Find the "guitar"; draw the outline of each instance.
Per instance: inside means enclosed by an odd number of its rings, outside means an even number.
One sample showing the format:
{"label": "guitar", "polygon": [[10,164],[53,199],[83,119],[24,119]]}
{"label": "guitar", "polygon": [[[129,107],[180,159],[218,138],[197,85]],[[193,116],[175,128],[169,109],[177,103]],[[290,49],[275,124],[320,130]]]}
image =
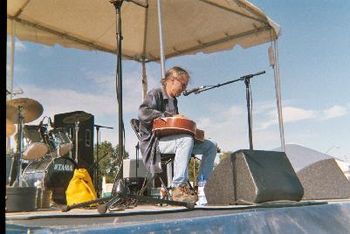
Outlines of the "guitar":
{"label": "guitar", "polygon": [[166,117],[164,118],[158,118],[153,121],[153,126],[152,131],[155,132],[156,136],[164,136],[180,134],[184,134],[184,133],[192,135],[196,141],[204,142],[204,131],[199,129],[197,129],[196,124],[195,122],[191,120],[184,117]]}

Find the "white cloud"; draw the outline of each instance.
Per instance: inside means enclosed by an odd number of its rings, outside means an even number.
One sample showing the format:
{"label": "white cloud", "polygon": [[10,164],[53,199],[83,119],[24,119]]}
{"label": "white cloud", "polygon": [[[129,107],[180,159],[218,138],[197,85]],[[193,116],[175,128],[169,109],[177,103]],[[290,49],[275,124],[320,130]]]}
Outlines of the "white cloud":
{"label": "white cloud", "polygon": [[[334,118],[340,117],[346,115],[348,112],[348,108],[344,106],[335,105],[331,107],[323,110],[307,110],[302,108],[290,106],[285,106],[283,109],[283,121],[286,125],[286,123],[293,123],[305,120],[315,119],[313,120],[323,121]],[[264,105],[261,107],[259,106],[255,112],[254,110],[254,117],[256,118],[256,122],[257,130],[263,130],[268,128],[271,126],[278,124],[278,114],[275,106],[269,105]]]}
{"label": "white cloud", "polygon": [[[88,74],[86,78],[92,82],[96,88],[94,92],[86,93],[72,89],[62,89],[54,88],[50,89],[31,86],[22,87],[26,91],[26,95],[32,97],[37,97],[37,99],[42,100],[47,108],[54,107],[56,113],[59,112],[70,110],[82,109],[88,111],[93,114],[95,113],[99,115],[117,115],[118,105],[116,94],[115,77],[113,76],[93,74]],[[142,99],[140,82],[137,77],[132,74],[125,74],[123,81],[123,112],[124,114],[136,112],[137,108],[140,104]]]}
{"label": "white cloud", "polygon": [[[221,113],[217,115],[213,115],[210,113],[206,113],[200,118],[196,120],[197,126],[205,131],[205,136],[211,138],[218,143],[218,146],[224,151],[235,151],[239,149],[245,149],[249,148],[249,138],[248,131],[247,114],[245,108],[240,106],[232,106],[225,109],[221,107],[217,109],[221,109],[220,112],[216,112],[214,107],[209,108],[215,113]],[[254,148],[265,150],[269,150],[276,147],[280,144],[278,127],[269,129],[259,129],[254,126],[260,124],[261,120],[261,116],[259,115],[253,118],[253,142]]]}
{"label": "white cloud", "polygon": [[[134,72],[130,73],[123,74],[123,112],[128,113],[137,111],[137,109],[141,102],[142,98],[142,93],[141,78],[139,72]],[[116,98],[116,87],[115,83],[116,77],[113,75],[87,74],[88,79],[96,84],[96,89],[100,90],[100,93],[104,94],[109,93],[113,93]],[[114,100],[114,105],[117,105],[117,99]]]}
{"label": "white cloud", "polygon": [[[285,123],[290,123],[299,121],[303,120],[312,119],[316,118],[318,116],[316,111],[311,110],[307,110],[300,108],[288,106],[282,109],[283,121]],[[257,125],[257,129],[260,130],[266,129],[269,127],[278,123],[278,114],[276,108],[271,106],[270,111],[269,109],[265,107],[265,115],[263,112],[259,112],[260,114],[260,118],[258,118]]]}
{"label": "white cloud", "polygon": [[115,106],[115,98],[111,95],[106,95],[86,93],[82,93],[74,90],[68,89],[59,89],[57,88],[53,89],[41,88],[33,86],[24,86],[23,88],[25,91],[24,96],[33,99],[37,101],[43,106],[44,110],[44,115],[51,116],[58,113],[75,111],[78,110],[82,110],[93,114],[104,115],[115,115],[116,111]]}
{"label": "white cloud", "polygon": [[256,127],[257,130],[262,130],[266,129],[271,126],[277,124],[278,122],[276,118],[272,119],[264,121],[259,121],[257,125],[257,129]]}
{"label": "white cloud", "polygon": [[[94,79],[90,78],[96,85],[96,92],[86,93],[71,89],[49,88],[51,89],[29,85],[23,86],[24,94],[16,96],[16,98],[26,97],[36,100],[43,106],[44,112],[38,119],[28,124],[37,124],[46,116],[53,118],[55,114],[77,111],[84,111],[95,116],[95,123],[107,126],[115,127],[111,130],[100,131],[101,141],[106,140],[115,145],[118,145],[118,107],[115,90],[114,77],[108,76],[95,77]],[[130,114],[136,117],[137,109],[141,102],[141,86],[139,81],[131,75],[128,75],[124,81],[123,86],[123,109],[126,132],[126,148],[128,152],[134,154],[134,147],[137,141],[136,137],[129,126],[128,121],[125,117],[126,115]]]}
{"label": "white cloud", "polygon": [[285,123],[292,122],[300,121],[301,120],[312,119],[316,117],[317,117],[317,112],[312,110],[306,110],[301,108],[293,107],[284,107],[283,110],[283,118]]}
{"label": "white cloud", "polygon": [[[249,147],[247,112],[245,108],[240,106],[233,106],[226,108],[218,103],[216,105],[210,107],[211,112],[203,113],[199,119],[196,118],[197,126],[205,131],[206,137],[210,137],[217,142],[224,152],[225,151],[234,150]],[[269,150],[280,145],[280,141],[277,112],[276,107],[272,104],[259,104],[254,111],[253,118],[253,143],[256,148]],[[283,108],[283,113],[284,123],[296,123],[302,121],[314,119],[315,120],[322,120],[320,113],[324,111],[308,110],[298,107],[288,106]],[[335,113],[340,113],[341,108],[330,108],[325,110],[334,110]],[[212,115],[212,113],[221,113],[217,115]],[[303,133],[308,136],[312,133]]]}
{"label": "white cloud", "polygon": [[347,114],[347,109],[345,107],[337,105],[335,105],[331,107],[322,111],[323,117],[325,120],[339,117],[343,116]]}

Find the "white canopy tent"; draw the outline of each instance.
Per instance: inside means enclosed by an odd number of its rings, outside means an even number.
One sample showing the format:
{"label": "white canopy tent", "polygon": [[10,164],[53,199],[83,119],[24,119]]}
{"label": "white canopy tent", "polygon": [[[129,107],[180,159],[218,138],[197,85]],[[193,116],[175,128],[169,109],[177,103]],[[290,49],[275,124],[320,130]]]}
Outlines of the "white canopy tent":
{"label": "white canopy tent", "polygon": [[[143,66],[142,82],[144,95],[147,90],[147,83],[145,63],[155,61],[161,61],[162,74],[164,74],[164,60],[176,56],[188,54],[195,54],[199,52],[208,53],[232,49],[236,45],[246,48],[272,41],[273,46],[270,51],[275,79],[275,88],[279,121],[281,144],[283,151],[285,146],[284,137],[278,60],[277,40],[280,32],[279,26],[275,23],[258,8],[246,0],[168,0],[164,1],[158,0],[124,0],[121,10],[123,43],[122,50],[123,58],[141,62]],[[116,33],[116,12],[109,0],[47,0],[43,1],[37,0],[7,0],[7,33],[23,40],[50,45],[58,44],[65,47],[89,50],[98,50],[117,54]],[[147,8],[140,6],[148,4]],[[11,85],[14,77],[10,78]]]}

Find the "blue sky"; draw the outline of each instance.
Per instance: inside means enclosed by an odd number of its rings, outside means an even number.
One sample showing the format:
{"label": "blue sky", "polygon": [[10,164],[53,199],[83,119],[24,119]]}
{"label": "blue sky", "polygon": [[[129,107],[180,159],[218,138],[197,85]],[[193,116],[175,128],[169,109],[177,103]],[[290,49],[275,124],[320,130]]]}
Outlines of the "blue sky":
{"label": "blue sky", "polygon": [[[347,11],[350,7],[350,2],[345,0],[324,1],[278,0],[264,1],[255,0],[250,2],[260,8],[273,20],[281,26],[282,31],[279,41],[279,55],[285,135],[286,143],[296,143],[350,161],[350,74],[350,16]],[[115,146],[118,142],[118,123],[117,104],[115,92],[115,72],[116,56],[106,53],[67,49],[57,45],[52,47],[16,40],[14,83],[14,90],[22,89],[25,93],[15,97],[28,97],[38,101],[44,106],[44,113],[40,118],[29,124],[37,124],[45,115],[53,118],[55,114],[80,110],[85,111],[94,115],[96,124],[114,127],[113,130],[101,129],[101,140],[111,141]],[[269,65],[267,50],[270,43],[250,48],[244,49],[238,47],[228,51],[206,55],[200,54],[175,58],[166,61],[166,68],[178,65],[188,70],[192,76],[189,88],[204,85],[212,85],[239,78],[240,76],[265,70],[266,74],[253,79],[251,84],[253,96],[253,141],[255,149],[269,150],[280,146],[273,76],[273,71]],[[249,147],[248,140],[245,86],[241,81],[196,95],[179,98],[179,107],[181,113],[196,121],[198,126],[205,130],[207,136],[213,138],[224,151],[233,151]],[[126,150],[134,157],[134,147],[137,141],[128,123],[130,119],[137,116],[137,108],[141,101],[141,65],[135,62],[123,60],[124,118],[126,130]],[[156,62],[147,66],[149,89],[159,86],[160,66]]]}

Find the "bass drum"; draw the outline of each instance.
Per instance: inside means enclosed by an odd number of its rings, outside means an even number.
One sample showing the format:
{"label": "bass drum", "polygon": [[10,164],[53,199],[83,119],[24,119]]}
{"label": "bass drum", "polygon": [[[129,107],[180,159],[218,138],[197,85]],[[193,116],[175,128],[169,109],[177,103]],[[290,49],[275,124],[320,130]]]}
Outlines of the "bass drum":
{"label": "bass drum", "polygon": [[52,199],[55,203],[60,204],[66,204],[65,192],[72,177],[73,177],[74,171],[77,166],[75,162],[71,159],[66,157],[53,158],[50,156],[46,156],[40,160],[34,161],[28,164],[28,165],[24,170],[22,176],[23,180],[29,185],[27,186],[34,186],[35,181],[41,181],[43,184],[45,189],[50,189],[52,192]]}

